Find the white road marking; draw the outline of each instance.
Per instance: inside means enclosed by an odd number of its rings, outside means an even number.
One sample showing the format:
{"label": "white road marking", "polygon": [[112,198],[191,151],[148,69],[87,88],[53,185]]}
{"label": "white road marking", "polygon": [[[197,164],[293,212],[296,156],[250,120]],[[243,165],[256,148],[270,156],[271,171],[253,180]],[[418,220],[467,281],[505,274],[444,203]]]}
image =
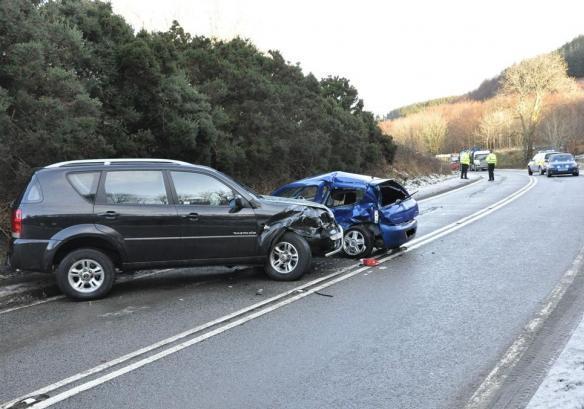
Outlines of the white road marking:
{"label": "white road marking", "polygon": [[33,302],[28,304],[18,306],[6,309],[0,311],[0,315],[3,314],[15,311],[45,303],[65,298],[65,296],[63,295],[59,295],[57,296],[51,297]]}
{"label": "white road marking", "polygon": [[529,177],[530,180],[528,184],[505,198],[468,216],[462,218],[450,224],[438,229],[419,238],[417,238],[407,243],[408,250],[414,248],[418,243],[425,242],[431,239],[432,241],[479,219],[487,215],[517,199],[531,189],[537,184],[537,178]]}
{"label": "white road marking", "polygon": [[569,269],[565,272],[560,281],[547,297],[542,308],[537,313],[528,323],[525,327],[523,331],[508,349],[500,360],[476,390],[464,409],[482,409],[490,406],[491,400],[506,379],[509,372],[520,360],[530,345],[530,341],[543,325],[548,317],[551,315],[570,286],[578,274],[584,266],[584,246],[580,251]]}
{"label": "white road marking", "polygon": [[[96,374],[117,365],[207,329],[245,314],[250,313],[231,322],[166,349],[89,381],[70,388],[32,406],[34,408],[46,408],[80,393],[90,389],[191,346],[294,302],[323,289],[338,283],[375,267],[362,267],[352,270],[356,266],[350,266],[263,301],[158,342],[55,383],[1,405],[0,408],[9,408],[16,403],[28,397],[47,393],[63,387],[91,375]],[[466,225],[481,219],[498,209],[507,205],[525,194],[537,184],[537,180],[530,177],[527,185],[494,204],[467,217],[410,242],[408,248],[400,252],[394,253],[380,259],[381,263],[386,262],[460,229]],[[261,309],[261,307],[286,297],[293,296]],[[313,285],[334,278],[317,286]]]}
{"label": "white road marking", "polygon": [[[65,295],[56,295],[58,296],[51,297],[33,302],[28,304],[21,305],[14,307],[2,310],[0,310],[0,315],[23,309],[42,304],[66,298]],[[148,277],[166,272],[173,269],[167,269],[157,270],[145,273],[137,273],[131,276],[121,276],[117,278],[116,283],[122,283],[136,280]]]}
{"label": "white road marking", "polygon": [[7,408],[24,399],[30,396],[35,396],[47,393],[82,379],[86,377],[103,371],[144,354],[182,339],[211,327],[222,323],[271,303],[291,294],[296,293],[304,293],[304,288],[311,286],[335,276],[342,274],[358,265],[359,264],[346,267],[328,275],[314,280],[288,291],[262,301],[239,310],[181,333],[165,339],[97,366],[88,370],[77,374],[23,396],[1,405],[0,408]]}

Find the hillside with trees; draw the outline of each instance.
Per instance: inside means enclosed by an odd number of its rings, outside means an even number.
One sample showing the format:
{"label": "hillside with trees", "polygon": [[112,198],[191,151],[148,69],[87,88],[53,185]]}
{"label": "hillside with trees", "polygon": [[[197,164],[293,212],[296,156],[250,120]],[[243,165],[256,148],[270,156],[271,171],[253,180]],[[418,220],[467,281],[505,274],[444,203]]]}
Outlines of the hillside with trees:
{"label": "hillside with trees", "polygon": [[418,152],[434,154],[456,152],[468,147],[479,146],[491,149],[522,150],[517,165],[521,167],[537,148],[551,147],[577,153],[584,151],[584,80],[584,36],[580,36],[553,52],[522,61],[504,70],[499,76],[484,81],[479,88],[463,96],[447,98],[437,103],[433,100],[412,105],[393,111],[393,118],[381,122],[380,127],[397,141]]}
{"label": "hillside with trees", "polygon": [[76,0],[3,0],[0,4],[0,171],[0,200],[11,200],[35,167],[63,160],[98,157],[163,157],[210,165],[256,186],[266,186],[332,169],[377,173],[392,162],[396,148],[391,138],[382,134],[372,113],[365,111],[356,89],[345,78],[331,77],[320,80],[286,61],[279,51],[261,52],[250,41],[238,38],[228,41],[190,35],[176,22],[165,32],[134,31],[121,16],[114,14],[110,4],[100,1]]}

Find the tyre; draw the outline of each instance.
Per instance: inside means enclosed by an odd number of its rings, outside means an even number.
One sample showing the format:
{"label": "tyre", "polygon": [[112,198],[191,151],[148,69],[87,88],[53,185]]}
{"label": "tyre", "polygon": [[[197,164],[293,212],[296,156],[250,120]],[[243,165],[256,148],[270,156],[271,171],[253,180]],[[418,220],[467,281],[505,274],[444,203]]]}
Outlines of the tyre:
{"label": "tyre", "polygon": [[573,176],[579,176],[579,171],[577,171],[573,173]]}
{"label": "tyre", "polygon": [[542,176],[545,172],[543,168],[539,167],[540,176],[541,174]]}
{"label": "tyre", "polygon": [[90,300],[102,298],[110,291],[113,285],[115,277],[115,271],[113,263],[109,256],[98,250],[88,248],[84,248],[73,251],[65,256],[59,264],[56,273],[57,284],[63,293],[72,299],[81,300]]}
{"label": "tyre", "polygon": [[372,254],[374,247],[374,240],[369,230],[361,226],[356,226],[347,230],[344,235],[343,246],[343,251],[348,257],[355,258],[364,258],[368,257]]}
{"label": "tyre", "polygon": [[531,175],[529,176],[533,175],[533,172],[529,166],[528,167],[528,175]]}
{"label": "tyre", "polygon": [[294,233],[288,232],[275,242],[270,250],[265,266],[265,272],[271,279],[279,281],[291,281],[296,280],[303,276],[311,266],[312,260],[312,254],[309,246],[305,239]]}
{"label": "tyre", "polygon": [[552,177],[552,175],[551,171],[548,170],[547,172],[547,176],[548,178]]}

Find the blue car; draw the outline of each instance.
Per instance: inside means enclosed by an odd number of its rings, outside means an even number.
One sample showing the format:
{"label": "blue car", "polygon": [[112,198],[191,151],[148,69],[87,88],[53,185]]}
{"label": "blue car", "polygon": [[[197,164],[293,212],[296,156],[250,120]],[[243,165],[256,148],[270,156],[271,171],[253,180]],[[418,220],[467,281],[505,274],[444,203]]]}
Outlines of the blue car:
{"label": "blue car", "polygon": [[551,177],[554,175],[559,175],[566,174],[575,176],[579,176],[579,166],[572,154],[566,153],[557,153],[550,156],[547,168],[547,176]]}
{"label": "blue car", "polygon": [[415,237],[417,229],[416,217],[419,213],[418,205],[404,187],[392,180],[337,171],[296,181],[280,187],[271,194],[275,196],[309,200],[325,205],[332,210],[338,223],[344,228],[344,251],[348,256],[357,258],[370,256],[374,249],[393,249],[398,248]]}

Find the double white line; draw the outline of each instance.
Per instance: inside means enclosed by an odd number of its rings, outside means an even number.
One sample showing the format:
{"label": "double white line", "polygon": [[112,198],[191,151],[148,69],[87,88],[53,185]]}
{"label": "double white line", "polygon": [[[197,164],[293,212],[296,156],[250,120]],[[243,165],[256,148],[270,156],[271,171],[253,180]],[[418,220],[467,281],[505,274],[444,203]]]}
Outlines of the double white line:
{"label": "double white line", "polygon": [[[37,409],[49,407],[64,400],[175,353],[290,304],[325,288],[350,278],[373,267],[350,266],[328,275],[314,280],[288,291],[168,338],[82,372],[0,405],[0,409],[8,409],[18,404]],[[516,200],[535,186],[538,181],[531,176],[528,184],[512,194],[490,206],[421,237],[411,241],[406,249],[377,259],[381,262],[386,262],[438,239],[482,218]],[[83,383],[78,382],[93,375],[103,374]],[[52,396],[46,396],[53,391],[58,391]]]}

